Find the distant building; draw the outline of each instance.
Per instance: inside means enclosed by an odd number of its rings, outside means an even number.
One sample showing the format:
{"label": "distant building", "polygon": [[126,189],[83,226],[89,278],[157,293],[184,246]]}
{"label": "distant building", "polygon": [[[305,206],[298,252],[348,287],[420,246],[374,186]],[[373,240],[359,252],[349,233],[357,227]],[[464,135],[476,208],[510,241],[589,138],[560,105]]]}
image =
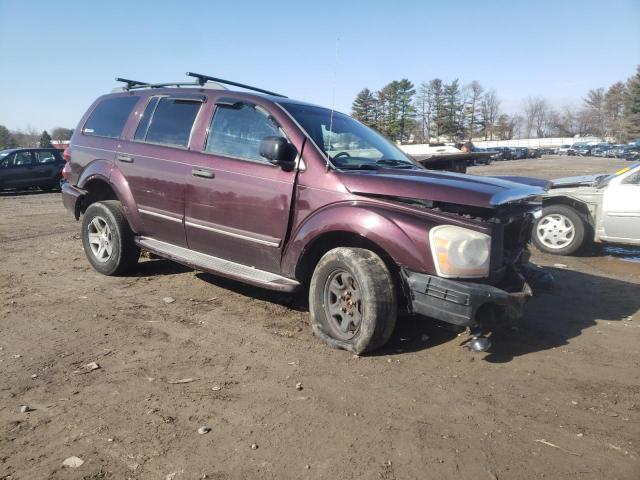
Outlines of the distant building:
{"label": "distant building", "polygon": [[52,140],[51,143],[53,147],[59,150],[63,151],[69,146],[70,142],[71,141],[65,140],[67,141],[62,141]]}

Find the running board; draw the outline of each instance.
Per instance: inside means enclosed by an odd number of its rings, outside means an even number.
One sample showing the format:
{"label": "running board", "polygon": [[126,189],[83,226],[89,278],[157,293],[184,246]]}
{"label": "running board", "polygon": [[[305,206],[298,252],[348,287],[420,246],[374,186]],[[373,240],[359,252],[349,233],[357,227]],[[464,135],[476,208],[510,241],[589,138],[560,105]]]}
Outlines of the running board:
{"label": "running board", "polygon": [[268,289],[289,292],[295,291],[300,285],[298,281],[269,272],[226,260],[146,237],[136,237],[135,241],[140,247],[160,256],[194,268],[239,281]]}

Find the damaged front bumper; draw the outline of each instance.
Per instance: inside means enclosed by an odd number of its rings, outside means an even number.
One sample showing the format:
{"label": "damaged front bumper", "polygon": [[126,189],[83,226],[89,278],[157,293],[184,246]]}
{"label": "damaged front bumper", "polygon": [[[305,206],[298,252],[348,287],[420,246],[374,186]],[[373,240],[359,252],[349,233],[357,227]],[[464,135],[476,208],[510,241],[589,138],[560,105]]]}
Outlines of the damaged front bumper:
{"label": "damaged front bumper", "polygon": [[402,274],[410,290],[410,298],[409,307],[413,313],[433,318],[459,326],[474,328],[480,324],[478,313],[481,309],[486,310],[487,306],[492,309],[492,315],[497,311],[511,319],[521,318],[524,302],[533,295],[531,288],[523,276],[514,270],[500,284],[510,291],[491,285],[465,282],[446,279],[423,273],[414,272],[404,269]]}

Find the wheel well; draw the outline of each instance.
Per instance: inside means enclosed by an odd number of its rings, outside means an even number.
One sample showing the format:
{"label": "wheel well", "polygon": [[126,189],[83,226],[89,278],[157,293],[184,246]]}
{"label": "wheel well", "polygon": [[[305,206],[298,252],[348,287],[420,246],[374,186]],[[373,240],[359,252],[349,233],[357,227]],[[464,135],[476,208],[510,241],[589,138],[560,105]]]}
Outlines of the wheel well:
{"label": "wheel well", "polygon": [[374,242],[360,235],[351,232],[337,231],[323,234],[313,240],[304,250],[296,266],[295,275],[302,283],[308,284],[315,268],[322,256],[332,249],[340,247],[350,247],[367,249],[374,252],[383,260],[390,272],[395,286],[399,302],[399,307],[406,308],[407,304],[407,290],[401,278],[399,267],[390,255],[381,247]]}
{"label": "wheel well", "polygon": [[82,198],[79,213],[84,213],[89,206],[95,202],[107,200],[119,200],[113,188],[105,181],[98,179],[92,179],[83,187],[88,193]]}
{"label": "wheel well", "polygon": [[552,197],[548,199],[544,202],[543,206],[564,205],[573,208],[583,219],[588,226],[593,226],[593,219],[591,213],[586,205],[582,202],[576,200],[569,197],[560,196],[558,197]]}

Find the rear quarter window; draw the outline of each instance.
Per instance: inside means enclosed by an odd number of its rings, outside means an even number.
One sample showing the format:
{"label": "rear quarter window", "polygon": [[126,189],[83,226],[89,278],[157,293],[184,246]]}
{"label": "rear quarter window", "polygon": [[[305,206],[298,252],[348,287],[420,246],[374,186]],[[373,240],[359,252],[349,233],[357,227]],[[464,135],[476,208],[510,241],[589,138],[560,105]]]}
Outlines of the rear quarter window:
{"label": "rear quarter window", "polygon": [[114,138],[119,138],[121,135],[127,120],[130,114],[140,97],[138,96],[125,96],[105,99],[98,104],[90,115],[83,128],[82,132],[86,135]]}

